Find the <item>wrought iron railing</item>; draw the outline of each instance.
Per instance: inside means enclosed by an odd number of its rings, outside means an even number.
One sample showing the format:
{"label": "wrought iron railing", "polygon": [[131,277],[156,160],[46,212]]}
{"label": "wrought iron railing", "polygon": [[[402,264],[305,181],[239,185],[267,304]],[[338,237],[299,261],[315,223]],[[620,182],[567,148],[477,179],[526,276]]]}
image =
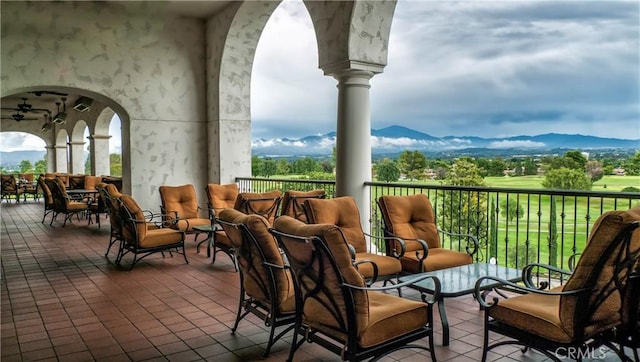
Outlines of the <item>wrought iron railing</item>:
{"label": "wrought iron railing", "polygon": [[[480,250],[476,257],[476,261],[490,261],[502,265],[520,268],[531,262],[550,264],[568,270],[571,256],[583,250],[589,233],[596,219],[606,211],[627,209],[640,205],[640,193],[575,191],[486,187],[475,187],[368,182],[364,185],[369,189],[372,202],[369,212],[372,233],[380,234],[383,225],[381,215],[375,202],[381,195],[405,195],[421,193],[428,196],[434,209],[438,227],[443,231],[472,234],[479,238]],[[261,192],[277,189],[282,191],[324,189],[328,198],[335,197],[335,181],[323,181],[259,178],[236,178],[241,191]],[[441,238],[445,247],[459,250],[463,248],[462,240],[453,239],[443,234]],[[384,247],[370,245],[373,250],[384,251]]]}

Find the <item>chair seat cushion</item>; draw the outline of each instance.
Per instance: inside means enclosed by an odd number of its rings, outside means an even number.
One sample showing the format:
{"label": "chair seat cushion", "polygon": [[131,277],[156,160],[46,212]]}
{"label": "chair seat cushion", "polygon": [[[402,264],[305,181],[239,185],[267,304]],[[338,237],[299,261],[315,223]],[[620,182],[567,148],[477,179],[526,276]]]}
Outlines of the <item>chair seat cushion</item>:
{"label": "chair seat cushion", "polygon": [[180,231],[169,228],[159,228],[157,229],[150,229],[146,231],[146,236],[140,243],[140,247],[147,248],[157,247],[181,242],[183,239],[183,235]]}
{"label": "chair seat cushion", "polygon": [[382,292],[368,291],[369,301],[369,323],[363,331],[359,339],[359,343],[361,347],[368,347],[376,345],[395,338],[409,332],[417,330],[425,326],[428,321],[427,306],[424,302],[415,301]]}
{"label": "chair seat cushion", "polygon": [[[473,262],[472,258],[469,254],[443,248],[433,248],[429,250],[427,258],[423,261],[424,267],[423,271],[425,272],[437,270],[470,264]],[[406,252],[402,259],[401,259],[403,270],[410,273],[421,273],[420,264],[415,252]]]}
{"label": "chair seat cushion", "polygon": [[[489,315],[496,320],[500,322],[556,342],[567,343],[572,341],[572,336],[567,332],[573,327],[569,326],[565,329],[560,320],[560,296],[552,295],[544,295],[532,293],[512,297],[503,300],[499,300],[498,304],[488,309]],[[551,290],[557,292],[562,291],[562,287],[558,287]]]}
{"label": "chair seat cushion", "polygon": [[85,202],[70,201],[67,206],[67,209],[70,211],[80,211],[84,210],[88,208],[88,206]]}
{"label": "chair seat cushion", "polygon": [[[362,253],[356,253],[356,262],[363,260],[371,260],[378,266],[378,277],[385,276],[396,275],[402,271],[402,266],[401,261],[393,257],[364,252]],[[363,277],[370,278],[373,276],[373,266],[369,263],[364,263],[357,266],[357,268]]]}

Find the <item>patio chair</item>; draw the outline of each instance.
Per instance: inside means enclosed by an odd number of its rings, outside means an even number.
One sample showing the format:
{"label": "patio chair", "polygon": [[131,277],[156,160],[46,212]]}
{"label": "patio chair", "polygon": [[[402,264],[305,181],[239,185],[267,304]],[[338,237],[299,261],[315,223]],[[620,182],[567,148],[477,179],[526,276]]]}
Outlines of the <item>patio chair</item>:
{"label": "patio chair", "polygon": [[31,195],[35,201],[39,201],[39,197],[40,193],[38,190],[39,188],[36,180],[34,180],[34,173],[22,173],[17,176],[22,183],[24,200],[26,201],[27,195]]}
{"label": "patio chair", "polygon": [[[377,201],[384,223],[384,232],[386,236],[394,236],[400,238],[391,240],[386,245],[386,254],[399,257],[402,264],[402,270],[406,273],[420,273],[471,264],[474,256],[478,249],[478,240],[474,235],[451,233],[438,229],[436,224],[434,212],[429,199],[423,194],[404,196],[391,196],[387,195],[379,197]],[[465,239],[464,252],[444,248],[441,243],[440,234],[460,239]]]}
{"label": "patio chair", "polygon": [[71,189],[85,189],[85,175],[83,174],[78,174],[76,175],[70,175],[68,176],[69,184],[68,188]]}
{"label": "patio chair", "polygon": [[634,358],[633,362],[640,362],[640,264],[638,268],[630,275],[622,302],[623,303],[622,326],[616,329],[615,337],[613,343],[618,344],[623,352],[625,348],[629,348]]}
{"label": "patio chair", "polygon": [[[402,271],[402,265],[400,261],[401,255],[382,255],[367,249],[367,236],[373,243],[382,244],[399,240],[397,238],[389,237],[379,237],[365,233],[362,228],[360,220],[360,214],[354,199],[350,195],[331,199],[308,199],[303,203],[308,222],[314,224],[333,224],[342,228],[352,252],[352,258],[361,274],[371,283],[375,282],[373,265],[377,266],[377,279],[396,283],[399,275]],[[374,264],[361,262],[365,260],[371,260]]]}
{"label": "patio chair", "polygon": [[235,252],[235,247],[225,232],[216,221],[219,214],[222,210],[233,207],[236,201],[239,191],[237,184],[217,184],[211,183],[206,186],[206,191],[208,199],[208,203],[209,217],[211,221],[211,232],[209,238],[209,244],[207,247],[207,257],[211,256],[211,247],[213,250],[212,259],[212,263],[215,263],[216,256],[218,252],[222,252],[228,255],[232,261],[236,271],[238,270]]}
{"label": "patio chair", "polygon": [[75,201],[70,198],[66,191],[66,187],[64,184],[62,179],[57,177],[53,179],[44,179],[45,182],[51,192],[53,201],[53,215],[50,223],[50,227],[59,214],[64,214],[65,218],[63,222],[63,227],[65,227],[67,222],[71,222],[71,218],[75,215],[79,221],[79,215],[88,212],[88,204],[83,201]]}
{"label": "patio chair", "polygon": [[307,223],[306,215],[303,206],[303,204],[306,199],[315,198],[324,199],[326,195],[324,190],[320,189],[307,191],[300,191],[290,190],[285,192],[282,200],[281,215],[287,215]]}
{"label": "patio chair", "polygon": [[[236,319],[231,331],[235,333],[241,320],[250,313],[260,318],[270,330],[269,338],[263,356],[267,358],[274,343],[294,327],[295,315],[295,290],[289,268],[282,255],[275,238],[269,231],[270,226],[265,218],[259,215],[247,215],[233,209],[224,209],[219,214],[218,221],[236,246],[236,252],[240,275],[240,296]],[[276,327],[288,326],[283,330],[275,336]]]}
{"label": "patio chair", "polygon": [[161,208],[161,212],[166,215],[168,221],[172,227],[188,234],[194,234],[194,242],[197,242],[198,235],[202,232],[192,229],[196,226],[206,226],[210,225],[210,219],[199,215],[201,209],[198,203],[195,189],[192,183],[180,186],[160,186],[159,190],[162,203]]}
{"label": "patio chair", "polygon": [[239,193],[237,197],[233,208],[246,214],[256,214],[261,216],[268,220],[269,225],[273,225],[274,220],[277,214],[282,197],[282,192],[278,190],[274,190],[263,193],[251,193],[249,192]]}
{"label": "patio chair", "polygon": [[[307,224],[285,215],[277,218],[271,232],[275,235],[289,262],[296,289],[296,326],[288,361],[292,361],[296,351],[305,341],[316,343],[340,356],[342,360],[358,361],[373,357],[374,361],[397,350],[408,348],[429,349],[431,360],[435,361],[433,334],[433,302],[439,297],[440,283],[438,279],[425,274],[414,281],[403,283],[401,288],[423,279],[433,279],[434,293],[431,299],[427,300],[426,295],[422,295],[424,302],[399,297],[384,292],[399,286],[377,287],[367,287],[364,279],[353,264],[345,231],[333,224]],[[413,343],[424,338],[428,338],[428,346]]]}
{"label": "patio chair", "polygon": [[131,196],[122,194],[118,199],[119,203],[119,210],[122,227],[122,239],[116,260],[116,265],[121,265],[124,256],[129,253],[133,253],[133,259],[128,270],[132,270],[136,263],[148,256],[157,252],[161,252],[164,257],[165,250],[171,253],[175,251],[183,255],[184,261],[188,264],[184,245],[185,233],[177,228],[169,227],[161,227],[168,225],[164,215],[161,214],[153,215],[157,221],[153,228],[148,225],[151,223],[147,218],[142,210],[137,203]]}
{"label": "patio chair", "polygon": [[12,196],[15,198],[17,204],[20,202],[19,198],[24,192],[23,188],[18,186],[16,180],[15,176],[12,174],[2,174],[0,177],[0,188],[1,198],[6,199],[9,203]]}
{"label": "patio chair", "polygon": [[44,223],[45,219],[48,214],[53,214],[54,210],[54,204],[53,197],[48,185],[45,182],[45,176],[41,174],[38,178],[37,182],[38,182],[39,187],[42,191],[44,203],[44,212],[42,222],[40,223]]}
{"label": "patio chair", "polygon": [[[603,345],[611,346],[618,328],[623,328],[625,309],[624,296],[629,283],[629,277],[640,262],[640,207],[626,211],[608,211],[598,218],[590,234],[585,248],[572,272],[541,264],[529,264],[522,270],[525,287],[493,277],[481,277],[476,284],[475,296],[484,310],[484,340],[482,360],[486,360],[488,351],[499,346],[513,344],[535,349],[554,361],[585,356]],[[565,284],[549,290],[541,290],[534,283],[532,275],[545,272],[560,275],[570,275]],[[503,299],[493,296],[487,301],[487,295],[478,289],[484,283],[496,283],[500,286],[511,288],[521,294]],[[489,344],[489,331],[508,337]],[[625,359],[620,350],[613,348],[621,359]]]}

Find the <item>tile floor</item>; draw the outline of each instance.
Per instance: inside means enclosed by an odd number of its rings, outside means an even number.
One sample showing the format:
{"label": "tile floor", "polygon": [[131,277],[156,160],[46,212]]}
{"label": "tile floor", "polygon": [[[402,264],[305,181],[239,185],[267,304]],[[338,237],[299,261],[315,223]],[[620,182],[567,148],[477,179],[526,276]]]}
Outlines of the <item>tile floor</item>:
{"label": "tile floor", "polygon": [[[290,338],[286,338],[275,345],[269,358],[261,358],[269,331],[259,319],[249,316],[242,322],[236,334],[232,336],[229,327],[234,322],[237,305],[239,279],[227,257],[222,254],[213,265],[204,252],[196,253],[193,236],[187,236],[189,264],[185,264],[181,256],[163,258],[158,254],[143,260],[131,271],[121,270],[113,265],[115,250],[104,257],[109,236],[109,221],[103,218],[101,227],[74,219],[72,224],[63,228],[60,222],[54,222],[53,227],[41,223],[43,205],[30,200],[19,204],[2,202],[0,207],[1,225],[2,290],[1,295],[1,361],[10,361],[251,361],[255,360],[284,361],[288,355]],[[472,297],[466,296],[447,301],[447,311],[451,325],[452,343],[443,348],[440,321],[436,316],[436,356],[439,361],[478,361],[481,355],[482,331],[482,315]],[[515,347],[500,347],[489,355],[491,361],[539,361],[544,359],[532,352],[522,353]],[[336,361],[338,357],[314,344],[304,344],[295,355],[295,361]],[[403,350],[386,357],[385,361],[429,361],[428,353],[420,350]]]}

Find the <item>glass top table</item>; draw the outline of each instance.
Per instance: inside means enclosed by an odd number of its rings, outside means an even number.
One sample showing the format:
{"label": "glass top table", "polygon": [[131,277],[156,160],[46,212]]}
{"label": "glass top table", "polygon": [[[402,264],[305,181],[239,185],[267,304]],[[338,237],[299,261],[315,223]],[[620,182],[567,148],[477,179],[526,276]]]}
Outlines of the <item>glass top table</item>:
{"label": "glass top table", "polygon": [[[399,277],[400,282],[409,281],[419,276],[426,275],[436,276],[441,281],[441,291],[439,300],[437,301],[443,329],[443,346],[449,345],[449,327],[444,304],[444,299],[473,293],[476,281],[483,276],[493,276],[513,282],[518,282],[522,281],[522,270],[491,264],[483,263],[476,263],[419,274],[412,274]],[[434,292],[434,284],[432,279],[425,279],[408,287],[419,291],[430,294]],[[486,282],[482,286],[481,290],[485,290],[492,289],[499,286],[499,283]]]}

